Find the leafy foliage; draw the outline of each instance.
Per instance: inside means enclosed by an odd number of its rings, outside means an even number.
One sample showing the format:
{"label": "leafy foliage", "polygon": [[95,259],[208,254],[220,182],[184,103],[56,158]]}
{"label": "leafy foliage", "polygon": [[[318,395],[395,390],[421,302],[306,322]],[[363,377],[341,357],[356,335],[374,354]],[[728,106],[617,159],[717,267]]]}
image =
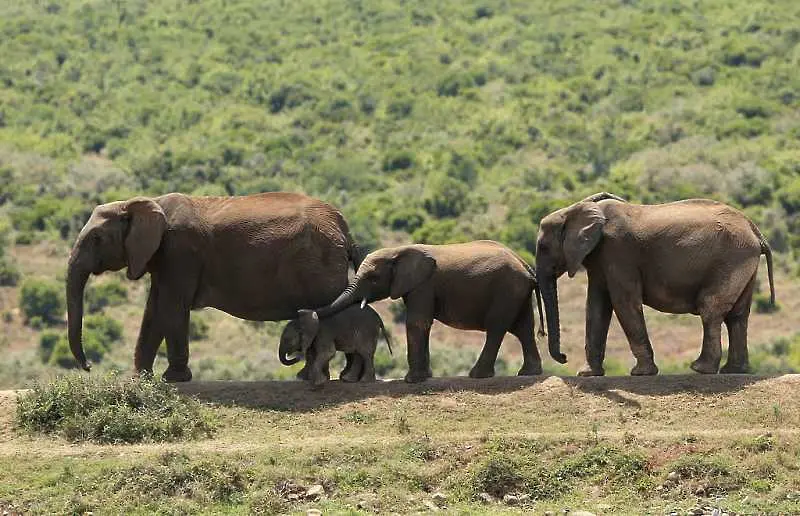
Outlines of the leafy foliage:
{"label": "leafy foliage", "polygon": [[[123,329],[121,324],[113,318],[100,314],[93,314],[85,317],[83,323],[82,341],[85,354],[90,361],[100,362],[107,353],[111,351],[114,345],[121,342]],[[40,347],[39,351],[43,362],[62,368],[69,369],[79,367],[70,349],[66,333],[64,333],[44,332],[40,338]]]}
{"label": "leafy foliage", "polygon": [[145,441],[154,442],[193,439],[210,435],[216,427],[209,413],[194,400],[180,395],[170,385],[151,379],[138,379],[121,380],[109,374],[103,377],[71,374],[58,378],[47,384],[36,384],[31,391],[20,395],[17,405],[16,424],[26,432],[58,435],[70,441],[93,441],[103,443],[132,443]]}
{"label": "leafy foliage", "polygon": [[62,284],[53,280],[45,278],[28,278],[23,282],[20,292],[20,307],[27,321],[40,320],[47,324],[54,324],[61,321],[65,309],[64,290]]}
{"label": "leafy foliage", "polygon": [[128,299],[127,288],[117,279],[104,282],[98,285],[92,284],[86,288],[84,301],[86,308],[89,313],[94,313],[102,311],[105,307],[116,306],[122,304]]}

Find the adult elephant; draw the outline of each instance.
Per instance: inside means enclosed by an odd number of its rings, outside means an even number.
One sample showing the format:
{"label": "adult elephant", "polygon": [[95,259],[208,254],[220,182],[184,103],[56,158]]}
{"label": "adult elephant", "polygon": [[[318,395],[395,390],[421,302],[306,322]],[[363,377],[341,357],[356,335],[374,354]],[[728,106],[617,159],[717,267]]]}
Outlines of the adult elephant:
{"label": "adult elephant", "polygon": [[348,266],[358,267],[361,258],[342,214],[329,204],[301,194],[279,192],[237,197],[196,197],[175,193],[153,198],[140,197],[97,206],[78,236],[70,255],[67,275],[68,335],[72,353],[83,369],[90,370],[81,342],[84,289],[89,275],[127,268],[127,278],[137,280],[149,271],[151,284],[135,351],[134,365],[137,372],[152,371],[155,357],[162,340],[166,339],[169,366],[162,376],[166,381],[189,381],[192,373],[188,365],[188,330],[190,309],[213,307],[243,319],[265,321],[295,318],[300,307],[324,306],[337,297],[348,284]]}
{"label": "adult elephant", "polygon": [[560,335],[556,280],[566,271],[571,278],[583,264],[588,274],[585,347],[587,364],[577,374],[584,376],[602,375],[607,336],[612,311],[616,313],[636,360],[631,375],[654,375],[658,372],[643,315],[642,304],[663,312],[700,314],[703,325],[702,351],[690,368],[701,373],[718,373],[721,357],[721,323],[726,323],[730,339],[728,360],[721,372],[738,373],[748,371],[747,325],[760,255],[766,256],[772,304],[775,298],[771,249],[756,226],[738,210],[714,200],[694,199],[656,205],[635,205],[607,193],[601,193],[550,214],[541,220],[536,251],[537,272],[547,317],[550,354],[560,355]]}
{"label": "adult elephant", "polygon": [[[520,339],[523,355],[523,363],[518,375],[537,375],[542,373],[541,360],[535,344],[532,296],[540,297],[535,272],[514,252],[496,241],[482,240],[458,244],[434,245],[415,244],[376,250],[365,257],[353,281],[331,305],[317,309],[318,318],[329,317],[358,302],[364,307],[366,303],[388,298],[397,299],[402,297],[406,306],[407,353],[409,370],[405,378],[407,382],[419,382],[431,377],[429,346],[429,334],[434,319],[457,329],[486,331],[486,341],[479,358],[469,374],[475,378],[494,376],[494,365],[504,336],[508,331]],[[314,328],[313,312],[301,311],[300,319],[305,328]]]}

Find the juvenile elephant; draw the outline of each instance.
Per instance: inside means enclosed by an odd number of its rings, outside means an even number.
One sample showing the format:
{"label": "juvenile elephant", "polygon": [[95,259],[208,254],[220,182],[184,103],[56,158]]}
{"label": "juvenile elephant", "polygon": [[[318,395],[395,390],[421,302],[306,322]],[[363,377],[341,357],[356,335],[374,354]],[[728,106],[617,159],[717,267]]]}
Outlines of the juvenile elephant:
{"label": "juvenile elephant", "polygon": [[761,253],[766,256],[772,304],[775,298],[771,249],[754,223],[734,208],[712,200],[693,199],[657,205],[630,204],[613,195],[601,193],[550,214],[541,220],[537,243],[537,271],[546,312],[551,356],[561,355],[556,280],[566,271],[571,278],[583,264],[588,276],[585,341],[586,364],[578,373],[583,376],[602,375],[607,336],[612,311],[616,313],[636,360],[631,375],[653,375],[658,373],[643,314],[642,304],[667,313],[690,313],[701,316],[704,336],[700,356],[690,367],[699,373],[718,373],[721,356],[721,323],[726,323],[730,340],[727,364],[722,369],[722,373],[739,373],[748,371],[747,328],[751,302]]}
{"label": "juvenile elephant", "polygon": [[[368,381],[375,381],[374,358],[378,340],[382,333],[391,354],[391,338],[377,312],[370,307],[361,308],[355,304],[340,312],[321,321],[315,312],[306,313],[303,317],[290,321],[285,327],[281,336],[279,351],[279,360],[285,365],[291,365],[297,362],[296,358],[290,360],[289,355],[301,353],[309,357],[308,378],[314,386],[319,386],[329,379],[328,365],[337,350],[353,354],[352,364],[340,373],[340,379],[345,382]],[[307,354],[313,348],[313,355]]]}
{"label": "juvenile elephant", "polygon": [[362,307],[367,303],[387,298],[396,299],[402,297],[407,309],[406,326],[409,370],[405,378],[407,382],[419,382],[431,377],[429,346],[429,334],[434,319],[454,328],[486,331],[486,342],[477,362],[470,372],[470,377],[489,377],[494,375],[494,364],[504,335],[509,331],[521,341],[523,362],[519,375],[541,375],[541,360],[535,345],[532,293],[539,295],[535,272],[516,253],[496,242],[485,240],[466,243],[443,245],[411,245],[381,249],[367,255],[357,271],[355,279],[332,304],[317,311],[318,316],[324,319],[360,301]]}
{"label": "juvenile elephant", "polygon": [[191,197],[177,192],[154,198],[141,197],[97,206],[78,236],[70,255],[67,275],[68,335],[72,353],[83,369],[90,370],[81,343],[84,288],[89,275],[127,268],[127,278],[135,280],[150,272],[151,284],[135,351],[134,365],[137,371],[151,371],[159,345],[166,338],[169,365],[163,376],[167,381],[187,381],[192,378],[188,364],[188,327],[190,309],[214,307],[237,317],[250,320],[283,320],[296,317],[298,308],[327,305],[347,286],[349,263],[356,269],[360,262],[360,255],[340,211],[321,201],[295,193],[269,193],[237,197]]}

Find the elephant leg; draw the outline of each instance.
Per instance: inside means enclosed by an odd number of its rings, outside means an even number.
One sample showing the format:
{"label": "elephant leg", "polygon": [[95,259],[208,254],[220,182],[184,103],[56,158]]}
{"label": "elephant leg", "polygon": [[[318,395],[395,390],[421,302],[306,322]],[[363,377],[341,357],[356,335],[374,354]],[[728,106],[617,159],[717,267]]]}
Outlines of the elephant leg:
{"label": "elephant leg", "polygon": [[168,369],[161,375],[166,382],[182,382],[191,381],[192,373],[188,365],[189,356],[188,341],[188,333],[190,313],[189,307],[173,304],[170,309],[165,308],[170,305],[160,305],[160,312],[162,323],[164,324],[167,347]]}
{"label": "elephant leg", "polygon": [[605,374],[603,366],[610,322],[613,310],[609,293],[605,285],[595,280],[590,275],[587,295],[585,333],[585,349],[586,363],[578,372],[578,376],[601,376]]}
{"label": "elephant leg", "polygon": [[328,366],[331,359],[335,356],[336,350],[333,342],[323,342],[318,339],[316,342],[316,356],[314,362],[311,364],[309,372],[309,379],[312,385],[315,389],[320,387],[329,380]]}
{"label": "elephant leg", "polygon": [[470,371],[468,375],[472,378],[485,378],[494,376],[494,367],[498,352],[504,336],[506,332],[501,330],[493,330],[487,330],[485,344],[479,357],[476,363]]}
{"label": "elephant leg", "polygon": [[421,382],[432,376],[430,361],[429,339],[431,327],[433,323],[434,303],[433,295],[429,293],[420,293],[412,292],[404,300],[407,307],[406,327],[407,345],[407,357],[409,370],[405,377],[405,381],[409,383]]}
{"label": "elephant leg", "polygon": [[630,374],[635,376],[644,375],[654,375],[658,373],[658,369],[654,361],[654,355],[647,331],[642,307],[641,296],[635,296],[628,290],[627,292],[611,292],[611,297],[614,310],[625,334],[632,352],[637,361]]}
{"label": "elephant leg", "polygon": [[363,363],[363,372],[361,376],[361,381],[366,382],[372,382],[376,381],[376,375],[374,367],[374,359],[375,347],[372,347],[371,350],[366,350],[361,354],[358,355],[361,359]]}
{"label": "elephant leg", "polygon": [[135,371],[139,374],[148,374],[152,375],[155,358],[159,348],[164,338],[164,334],[157,316],[156,302],[157,296],[157,287],[153,285],[150,290],[145,308],[134,354],[134,365]]}
{"label": "elephant leg", "polygon": [[703,341],[700,356],[690,365],[691,369],[699,373],[706,374],[717,374],[721,358],[721,330],[722,318],[715,314],[701,314],[703,325]]}
{"label": "elephant leg", "polygon": [[726,365],[719,371],[723,373],[749,373],[749,361],[747,343],[747,331],[753,293],[756,279],[755,274],[743,292],[733,309],[724,319],[728,331],[729,339],[728,356]]}
{"label": "elephant leg", "polygon": [[365,366],[365,362],[361,355],[357,353],[346,353],[346,359],[348,364],[342,371],[339,377],[341,381],[349,383],[357,382],[362,378]]}
{"label": "elephant leg", "polygon": [[511,333],[519,339],[521,345],[523,356],[523,363],[521,368],[518,372],[518,376],[532,376],[542,374],[542,369],[541,358],[538,351],[534,337],[533,331],[533,310],[524,309],[512,328]]}

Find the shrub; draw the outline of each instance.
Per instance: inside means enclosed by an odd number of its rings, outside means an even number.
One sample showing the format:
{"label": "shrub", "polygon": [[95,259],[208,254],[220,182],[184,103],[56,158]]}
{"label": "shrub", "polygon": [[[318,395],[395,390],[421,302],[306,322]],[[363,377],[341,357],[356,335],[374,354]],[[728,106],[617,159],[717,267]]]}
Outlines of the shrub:
{"label": "shrub", "polygon": [[454,178],[442,175],[438,175],[430,180],[427,190],[427,194],[424,200],[424,206],[427,212],[437,218],[458,217],[467,207],[467,197],[469,193],[469,188],[467,184]]}
{"label": "shrub", "polygon": [[[122,340],[123,329],[121,324],[112,318],[98,314],[85,316],[83,324],[82,343],[85,354],[90,361],[98,362],[102,361],[105,355],[112,349],[113,345]],[[61,334],[61,336],[53,342],[53,337],[49,334],[46,340],[40,340],[40,347],[52,345],[49,351],[41,350],[42,359],[51,365],[67,369],[76,368],[78,365],[71,352],[66,334]]]}
{"label": "shrub", "polygon": [[65,308],[64,292],[62,284],[53,280],[41,278],[29,278],[23,282],[20,293],[20,307],[27,321],[31,321],[35,317],[39,317],[45,324],[53,324],[58,322],[62,319]]}
{"label": "shrub", "polygon": [[21,278],[21,274],[15,263],[11,260],[9,258],[0,256],[0,286],[11,287],[16,286]]}
{"label": "shrub", "polygon": [[47,363],[49,360],[59,341],[63,336],[61,333],[52,331],[46,331],[41,334],[39,342],[39,354],[42,362]]}
{"label": "shrub", "polygon": [[209,436],[213,433],[216,425],[211,416],[197,401],[178,394],[174,387],[162,382],[146,378],[119,379],[115,375],[93,376],[78,374],[68,374],[46,384],[37,384],[28,392],[18,398],[16,417],[16,426],[31,434],[57,435],[73,442],[86,441],[109,443],[159,442],[192,439]]}
{"label": "shrub", "polygon": [[488,459],[487,461],[480,465],[475,473],[473,482],[475,494],[477,495],[484,492],[496,497],[501,498],[506,494],[520,490],[525,484],[525,479],[519,472],[520,466],[507,457],[501,456],[496,456]]}
{"label": "shrub", "polygon": [[204,340],[208,338],[209,330],[210,329],[209,325],[199,313],[192,313],[190,317],[188,336],[191,340]]}
{"label": "shrub", "polygon": [[106,307],[119,305],[127,301],[128,297],[127,289],[120,281],[115,280],[96,285],[91,285],[86,290],[85,302],[88,313],[95,313],[101,311]]}
{"label": "shrub", "polygon": [[758,293],[753,296],[754,307],[755,313],[772,313],[776,312],[780,310],[780,306],[778,303],[772,304],[770,300],[770,296],[767,294]]}

